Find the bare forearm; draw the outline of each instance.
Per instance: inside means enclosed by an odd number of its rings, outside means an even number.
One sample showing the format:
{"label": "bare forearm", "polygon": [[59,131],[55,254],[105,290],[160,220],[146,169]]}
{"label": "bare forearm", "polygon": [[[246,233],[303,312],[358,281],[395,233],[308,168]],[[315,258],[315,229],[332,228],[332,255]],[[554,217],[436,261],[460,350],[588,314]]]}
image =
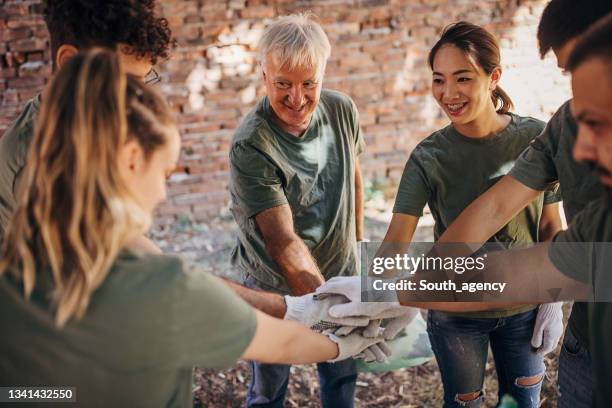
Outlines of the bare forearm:
{"label": "bare forearm", "polygon": [[485,242],[506,224],[522,209],[537,196],[540,192],[527,187],[509,175],[503,178],[463,210],[459,217],[449,226],[437,242],[476,243],[481,244]]}
{"label": "bare forearm", "polygon": [[295,322],[278,320],[264,314],[257,312],[257,329],[253,339],[243,354],[243,358],[268,363],[303,364],[324,361],[335,358],[338,354],[338,348],[336,344],[323,335],[315,332]]}
{"label": "bare forearm", "polygon": [[557,203],[544,206],[539,226],[539,241],[542,242],[548,241],[552,241],[555,235],[562,230],[562,224],[559,212],[559,207],[558,203]]}
{"label": "bare forearm", "polygon": [[284,276],[293,295],[299,296],[313,292],[325,281],[319,270],[317,265],[308,248],[300,238],[297,236],[286,243],[269,245],[267,249],[270,254]]}
{"label": "bare forearm", "polygon": [[229,280],[223,279],[224,283],[228,285],[234,292],[253,307],[271,316],[283,319],[286,312],[286,304],[283,296],[278,294],[246,288],[246,287]]}

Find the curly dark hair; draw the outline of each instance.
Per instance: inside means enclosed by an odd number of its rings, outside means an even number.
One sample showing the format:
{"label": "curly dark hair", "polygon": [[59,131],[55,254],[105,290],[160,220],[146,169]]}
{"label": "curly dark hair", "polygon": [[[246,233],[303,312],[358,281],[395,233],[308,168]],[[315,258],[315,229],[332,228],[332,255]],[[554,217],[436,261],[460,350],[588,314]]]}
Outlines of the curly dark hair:
{"label": "curly dark hair", "polygon": [[96,46],[102,46],[114,49],[120,43],[127,44],[129,48],[128,53],[141,57],[147,57],[153,65],[160,59],[167,59],[169,55],[169,49],[175,42],[172,38],[167,19],[156,16],[155,9],[155,0],[44,0],[45,9],[44,16],[51,40],[52,55],[55,56],[58,49],[62,44],[69,44],[81,49]]}

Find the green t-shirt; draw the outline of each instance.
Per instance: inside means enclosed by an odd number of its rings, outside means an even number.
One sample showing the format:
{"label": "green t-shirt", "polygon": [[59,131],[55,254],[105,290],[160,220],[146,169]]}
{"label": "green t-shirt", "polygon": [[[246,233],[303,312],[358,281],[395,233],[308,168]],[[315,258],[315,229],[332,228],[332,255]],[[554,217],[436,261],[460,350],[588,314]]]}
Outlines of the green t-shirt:
{"label": "green t-shirt", "polygon": [[77,403],[65,406],[104,407],[192,407],[192,367],[196,365],[213,368],[225,368],[233,365],[242,354],[254,336],[256,323],[254,311],[216,278],[184,263],[177,257],[137,254],[123,250],[119,255],[103,284],[94,293],[84,318],[80,321],[72,320],[62,329],[56,328],[49,301],[51,286],[49,273],[41,273],[30,301],[24,298],[22,284],[7,273],[0,280],[0,326],[4,327],[0,340],[0,386],[31,386],[44,385],[75,386]]}
{"label": "green t-shirt", "polygon": [[[564,211],[569,224],[575,215],[584,208],[587,203],[599,197],[602,193],[603,189],[596,173],[590,170],[585,164],[576,162],[573,158],[572,153],[576,138],[577,130],[577,125],[571,113],[570,101],[566,101],[557,111],[550,120],[544,130],[519,157],[510,173],[513,177],[526,186],[538,190],[544,190],[552,184],[559,182],[563,203]],[[568,323],[573,333],[583,346],[588,347],[588,327],[587,304],[582,302],[575,302]]]}
{"label": "green t-shirt", "polygon": [[16,199],[15,194],[18,183],[22,174],[22,170],[25,165],[29,145],[33,134],[35,121],[40,107],[40,96],[38,96],[27,102],[22,112],[13,122],[0,139],[0,239],[2,238],[14,211],[16,204]]}
{"label": "green t-shirt", "polygon": [[[426,203],[428,204],[435,221],[434,236],[436,240],[471,202],[477,198],[507,173],[512,167],[515,160],[525,148],[544,128],[544,123],[531,117],[521,117],[510,113],[510,123],[499,133],[486,138],[477,139],[467,137],[461,134],[451,125],[433,133],[419,144],[413,151],[405,167],[398,190],[393,212],[421,217]],[[543,205],[558,201],[559,198],[555,191],[542,194],[515,217],[489,240],[510,248],[515,244],[533,243],[538,241],[538,229]],[[473,317],[496,317],[509,316],[533,309],[534,305],[526,305],[510,309],[460,314]]]}
{"label": "green t-shirt", "polygon": [[[602,197],[588,204],[573,220],[568,229],[557,234],[549,251],[549,258],[558,270],[577,280],[593,284],[596,298],[599,293],[612,293],[612,254],[603,243],[612,242],[612,196],[610,192]],[[609,349],[612,342],[612,302],[597,302],[595,303],[585,303],[587,310],[590,343],[591,359],[596,381],[595,391],[596,407],[612,407],[612,390],[609,386],[612,380],[612,354]],[[603,298],[610,298],[606,294]]]}
{"label": "green t-shirt", "polygon": [[230,151],[231,191],[231,210],[239,228],[237,243],[232,255],[232,262],[245,277],[251,275],[258,281],[283,293],[291,292],[284,277],[266,250],[264,240],[255,220],[257,214],[272,207],[288,204],[292,211],[295,231],[308,247],[325,278],[356,274],[355,196],[354,187],[355,161],[363,146],[356,106],[348,96],[332,90],[323,90],[309,127],[301,137],[296,137],[282,130],[273,118],[268,98],[264,97],[242,122],[235,133]]}

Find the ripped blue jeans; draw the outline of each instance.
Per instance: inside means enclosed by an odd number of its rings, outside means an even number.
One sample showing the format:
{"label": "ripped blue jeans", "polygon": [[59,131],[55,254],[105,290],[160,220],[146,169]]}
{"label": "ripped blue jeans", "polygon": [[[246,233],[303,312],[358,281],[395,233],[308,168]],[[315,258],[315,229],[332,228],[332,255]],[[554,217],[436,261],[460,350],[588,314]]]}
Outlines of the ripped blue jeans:
{"label": "ripped blue jeans", "polygon": [[[483,405],[484,395],[483,387],[489,343],[493,353],[499,386],[498,399],[509,393],[517,402],[520,407],[538,407],[542,380],[537,381],[534,385],[519,385],[527,379],[545,374],[545,366],[542,357],[535,354],[530,344],[538,308],[512,316],[501,318],[480,318],[466,317],[438,311],[429,311],[427,324],[429,337],[440,371],[444,388],[444,407],[479,407]],[[476,393],[469,398],[462,395]]]}

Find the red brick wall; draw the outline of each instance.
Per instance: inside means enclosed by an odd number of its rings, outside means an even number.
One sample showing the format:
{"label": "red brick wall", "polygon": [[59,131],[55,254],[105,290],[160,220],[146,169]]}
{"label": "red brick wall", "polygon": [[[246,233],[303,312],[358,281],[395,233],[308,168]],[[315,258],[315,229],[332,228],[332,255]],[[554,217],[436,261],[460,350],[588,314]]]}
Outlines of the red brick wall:
{"label": "red brick wall", "polygon": [[[362,126],[368,147],[363,159],[365,177],[382,185],[392,194],[411,149],[430,132],[445,124],[446,120],[429,94],[430,73],[426,63],[427,52],[445,24],[462,19],[484,25],[500,38],[504,71],[502,85],[515,101],[517,112],[546,119],[569,95],[568,81],[557,71],[553,58],[539,61],[535,37],[537,23],[546,0],[307,0],[301,1],[221,0],[160,1],[162,12],[168,19],[179,44],[170,61],[162,63],[158,70],[164,79],[159,86],[178,112],[184,146],[181,162],[184,173],[173,176],[170,182],[170,197],[159,209],[159,222],[170,222],[179,214],[185,214],[199,221],[205,221],[227,209],[228,149],[233,130],[262,94],[260,74],[254,59],[254,49],[262,30],[275,16],[309,9],[319,15],[332,44],[332,54],[327,67],[325,86],[343,91],[352,96],[360,110]],[[20,111],[22,104],[39,91],[50,72],[48,43],[39,0],[0,0],[0,107],[0,133]]]}

